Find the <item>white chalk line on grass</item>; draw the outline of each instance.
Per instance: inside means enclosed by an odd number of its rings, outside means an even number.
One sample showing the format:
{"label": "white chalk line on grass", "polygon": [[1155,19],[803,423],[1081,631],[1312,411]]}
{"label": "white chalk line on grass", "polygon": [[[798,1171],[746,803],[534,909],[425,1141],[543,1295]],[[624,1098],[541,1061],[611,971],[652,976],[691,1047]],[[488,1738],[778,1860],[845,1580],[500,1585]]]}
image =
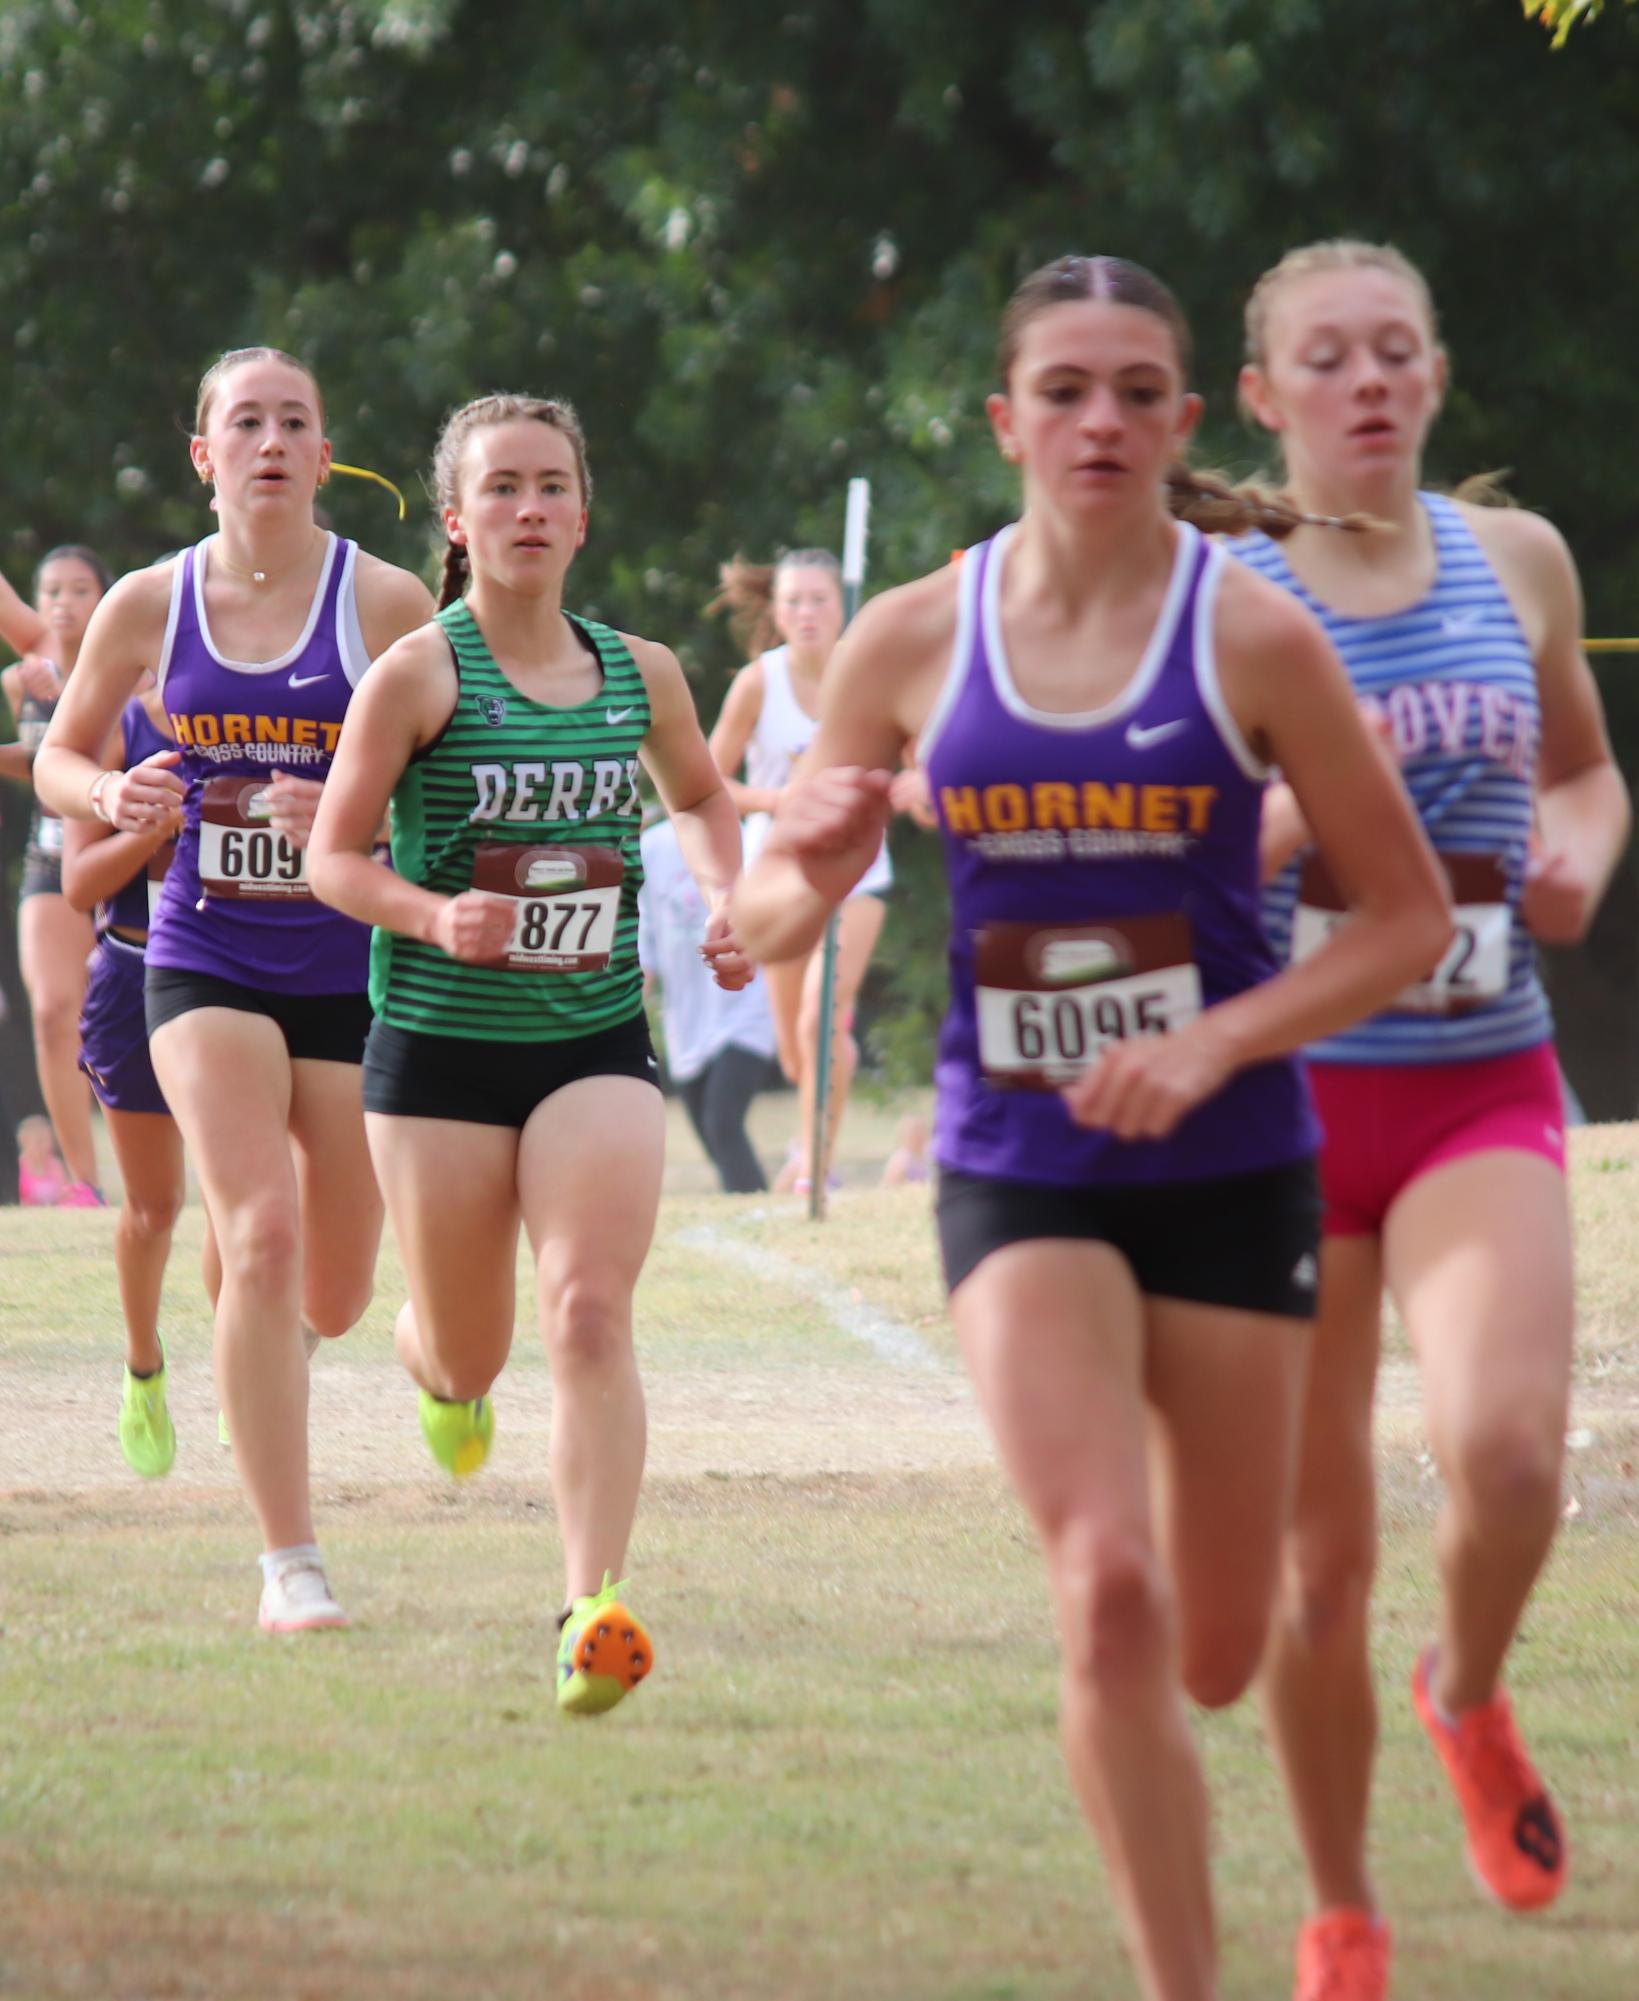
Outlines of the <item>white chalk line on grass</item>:
{"label": "white chalk line on grass", "polygon": [[699,1224],[678,1232],[670,1241],[682,1247],[707,1251],[714,1257],[731,1261],[770,1281],[802,1293],[819,1305],[841,1331],[866,1345],[885,1363],[954,1377],[958,1372],[909,1326],[872,1307],[807,1266],[739,1238],[713,1224]]}

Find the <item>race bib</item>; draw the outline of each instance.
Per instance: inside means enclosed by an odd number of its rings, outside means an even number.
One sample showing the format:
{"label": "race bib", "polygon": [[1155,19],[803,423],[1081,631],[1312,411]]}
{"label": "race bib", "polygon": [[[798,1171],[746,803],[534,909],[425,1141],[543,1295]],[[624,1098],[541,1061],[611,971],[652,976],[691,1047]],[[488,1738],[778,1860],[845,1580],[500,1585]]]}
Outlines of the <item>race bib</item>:
{"label": "race bib", "polygon": [[265,779],[218,776],[204,782],[199,830],[199,874],[205,897],[254,901],[312,900],[305,872],[305,851],[270,825],[271,804]]}
{"label": "race bib", "polygon": [[44,857],[57,858],[64,853],[64,826],[60,817],[42,811],[36,823],[35,844],[38,852]]}
{"label": "race bib", "polygon": [[976,1011],[981,1062],[988,1082],[1002,1088],[1055,1090],[1087,1071],[1109,1044],[1135,1036],[1173,1033],[1197,1018],[1202,1006],[1200,975],[1194,962],[1189,919],[1180,913],[1094,924],[1051,925],[1014,921],[985,924],[975,936]]}
{"label": "race bib", "polygon": [[516,900],[516,915],[506,953],[489,963],[511,969],[549,973],[582,973],[605,969],[614,945],[625,866],[619,851],[613,848],[485,842],[475,849],[472,887]]}
{"label": "race bib", "polygon": [[[1498,855],[1447,854],[1438,856],[1448,878],[1454,903],[1454,936],[1440,962],[1427,977],[1404,990],[1390,1003],[1389,1012],[1456,1015],[1502,995],[1508,986],[1511,921],[1505,865]],[[1320,857],[1312,854],[1303,865],[1293,933],[1292,959],[1296,961],[1311,954],[1348,915],[1346,903]]]}

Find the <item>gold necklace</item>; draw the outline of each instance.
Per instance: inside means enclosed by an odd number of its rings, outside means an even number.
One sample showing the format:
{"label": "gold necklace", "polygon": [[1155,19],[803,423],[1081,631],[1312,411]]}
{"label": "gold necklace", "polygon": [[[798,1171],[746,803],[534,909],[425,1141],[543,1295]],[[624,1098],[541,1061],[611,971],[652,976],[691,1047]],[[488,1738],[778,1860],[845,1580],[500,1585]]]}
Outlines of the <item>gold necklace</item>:
{"label": "gold necklace", "polygon": [[[264,586],[279,577],[293,573],[300,563],[310,557],[314,545],[312,541],[302,557],[293,561],[277,574],[263,569],[243,570],[229,561],[219,546],[215,560],[232,576],[249,581],[258,586]],[[322,537],[323,532],[315,524],[314,537]]]}

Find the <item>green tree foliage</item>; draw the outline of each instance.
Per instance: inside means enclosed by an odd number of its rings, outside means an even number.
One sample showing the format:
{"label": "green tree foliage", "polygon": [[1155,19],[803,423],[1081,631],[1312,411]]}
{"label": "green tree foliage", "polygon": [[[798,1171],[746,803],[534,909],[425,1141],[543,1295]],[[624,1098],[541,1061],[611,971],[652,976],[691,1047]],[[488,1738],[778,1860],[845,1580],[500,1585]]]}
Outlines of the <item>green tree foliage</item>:
{"label": "green tree foliage", "polygon": [[[547,10],[460,0],[12,0],[0,14],[0,374],[9,495],[0,546],[17,581],[45,542],[86,537],[126,564],[150,559],[208,525],[183,449],[198,372],[223,347],[271,339],[311,358],[324,385],[338,454],[412,486],[446,407],[496,385],[569,394],[587,421],[600,492],[577,601],[680,647],[709,718],[735,661],[726,632],[700,618],[722,557],[839,538],[845,478],[869,473],[875,489],[872,587],[916,574],[1007,517],[1015,497],[982,415],[998,308],[1023,271],[1068,247],[1133,255],[1169,277],[1198,326],[1207,458],[1249,470],[1264,456],[1232,412],[1240,306],[1257,272],[1295,241],[1341,232],[1396,239],[1429,271],[1456,363],[1436,471],[1512,466],[1516,492],[1560,520],[1584,562],[1595,631],[1639,631],[1639,522],[1630,439],[1639,434],[1639,387],[1627,362],[1639,282],[1624,236],[1639,184],[1639,18],[1573,40],[1552,63],[1533,23],[1479,0],[793,0],[781,7],[584,0]],[[401,529],[373,488],[341,482],[327,490],[338,524],[382,553],[419,564],[430,554],[427,510]],[[897,927],[933,938],[942,920],[930,841],[905,839]],[[907,1005],[928,1006],[930,944],[894,959]],[[1639,736],[1620,661],[1606,678],[1624,740]]]}

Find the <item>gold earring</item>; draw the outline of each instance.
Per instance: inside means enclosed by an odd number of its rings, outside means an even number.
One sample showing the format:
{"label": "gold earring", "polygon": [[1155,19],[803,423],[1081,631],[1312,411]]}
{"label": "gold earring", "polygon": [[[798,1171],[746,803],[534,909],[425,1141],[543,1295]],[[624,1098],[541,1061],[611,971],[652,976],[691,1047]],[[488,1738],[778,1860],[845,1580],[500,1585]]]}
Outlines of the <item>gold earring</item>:
{"label": "gold earring", "polygon": [[202,484],[212,484],[213,476],[212,470],[208,464],[199,466],[197,470],[199,479]]}
{"label": "gold earring", "polygon": [[327,469],[318,476],[317,485],[321,488],[328,484],[331,476],[330,470]]}

